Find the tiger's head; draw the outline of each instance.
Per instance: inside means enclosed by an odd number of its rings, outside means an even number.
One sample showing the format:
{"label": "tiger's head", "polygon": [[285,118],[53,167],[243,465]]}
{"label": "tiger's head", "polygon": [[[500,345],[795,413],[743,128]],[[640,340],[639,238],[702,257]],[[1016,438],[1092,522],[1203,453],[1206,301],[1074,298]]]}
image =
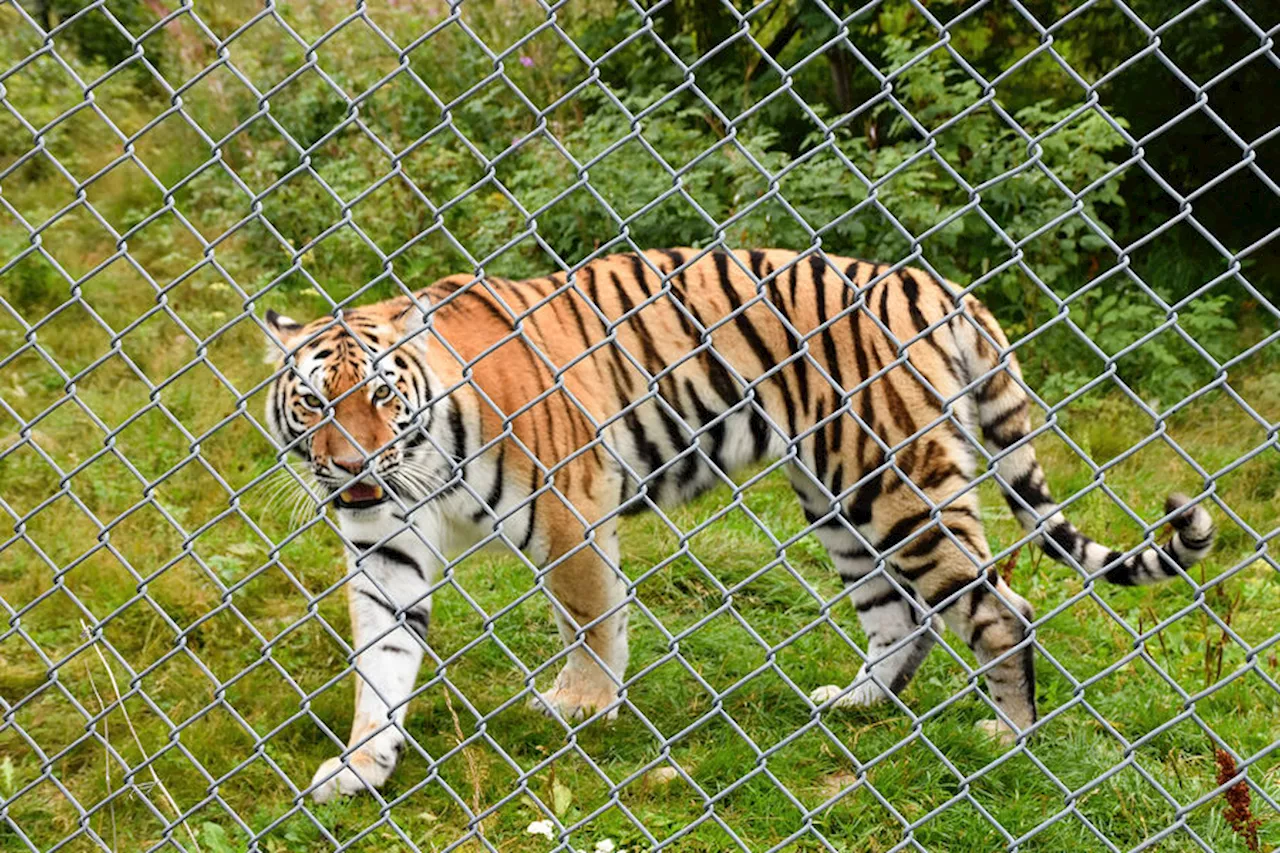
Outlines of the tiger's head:
{"label": "tiger's head", "polygon": [[428,435],[433,397],[442,387],[427,365],[422,303],[405,298],[342,312],[341,320],[328,316],[304,324],[268,310],[265,322],[281,348],[273,347],[278,373],[267,399],[266,418],[280,446],[303,459],[319,484],[339,509],[356,512],[374,509],[397,497],[406,505],[428,495],[431,482],[439,482],[441,459]]}

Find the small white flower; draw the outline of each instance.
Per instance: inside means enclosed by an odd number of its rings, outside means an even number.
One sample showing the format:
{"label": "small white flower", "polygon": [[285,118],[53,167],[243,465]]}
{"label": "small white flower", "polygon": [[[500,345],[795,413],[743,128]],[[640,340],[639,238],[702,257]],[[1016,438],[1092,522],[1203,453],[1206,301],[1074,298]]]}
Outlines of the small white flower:
{"label": "small white flower", "polygon": [[526,829],[526,833],[532,835],[540,835],[550,839],[554,836],[554,824],[549,820],[540,820],[530,823]]}
{"label": "small white flower", "polygon": [[613,841],[609,839],[604,839],[596,843],[594,849],[595,853],[612,853],[615,849],[615,845]]}

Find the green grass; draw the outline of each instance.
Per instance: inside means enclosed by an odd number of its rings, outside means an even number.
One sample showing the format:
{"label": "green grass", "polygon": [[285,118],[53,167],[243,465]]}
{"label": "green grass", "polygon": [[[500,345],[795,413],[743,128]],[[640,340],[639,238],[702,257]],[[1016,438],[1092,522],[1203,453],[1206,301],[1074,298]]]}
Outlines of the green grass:
{"label": "green grass", "polygon": [[[248,840],[226,810],[237,812],[267,850],[321,850],[369,831],[352,849],[441,848],[466,833],[465,807],[498,808],[483,821],[484,836],[503,849],[546,849],[546,841],[524,834],[540,798],[568,825],[595,815],[571,837],[580,848],[606,837],[633,848],[644,840],[591,764],[618,784],[618,802],[660,840],[702,819],[678,849],[717,850],[732,844],[718,820],[752,849],[765,849],[805,827],[805,815],[844,789],[847,793],[812,816],[812,826],[840,849],[889,849],[902,827],[961,797],[914,831],[929,849],[989,850],[1006,843],[981,812],[1018,837],[1070,804],[1075,812],[1026,843],[1027,850],[1098,849],[1082,818],[1124,849],[1176,820],[1159,787],[1184,804],[1216,786],[1213,742],[1187,718],[1128,752],[1126,746],[1178,716],[1184,704],[1153,664],[1190,694],[1222,684],[1194,706],[1199,719],[1243,757],[1262,753],[1280,737],[1280,698],[1256,672],[1228,678],[1248,664],[1277,679],[1274,647],[1252,660],[1205,615],[1210,608],[1250,647],[1274,636],[1280,581],[1260,559],[1197,598],[1182,581],[1140,590],[1099,587],[1085,598],[1074,574],[1024,549],[1013,569],[1014,583],[1042,615],[1075,601],[1038,627],[1039,642],[1078,682],[1107,672],[1080,692],[1046,660],[1038,661],[1041,712],[1057,713],[1030,750],[1055,781],[1022,755],[998,764],[1003,751],[972,728],[989,714],[952,656],[936,650],[902,698],[922,725],[897,708],[827,714],[816,725],[799,690],[851,680],[859,659],[833,626],[862,642],[850,607],[833,599],[840,589],[816,540],[802,539],[768,572],[776,550],[746,513],[736,509],[688,541],[689,556],[655,568],[678,548],[678,536],[656,516],[640,516],[623,526],[624,566],[649,614],[635,615],[630,698],[647,723],[628,711],[613,725],[589,725],[567,742],[561,727],[513,702],[525,683],[503,646],[532,669],[559,650],[545,602],[534,598],[485,623],[529,588],[530,572],[512,557],[479,556],[459,564],[437,599],[430,647],[449,666],[426,670],[407,722],[418,743],[383,791],[389,808],[369,796],[319,807],[296,804],[294,792],[334,750],[321,725],[346,737],[353,681],[345,676],[347,619],[341,592],[320,596],[344,571],[335,534],[316,527],[282,547],[277,564],[246,518],[277,542],[291,532],[281,513],[267,507],[265,483],[246,490],[231,513],[227,488],[242,490],[275,464],[269,444],[249,421],[261,410],[261,393],[248,394],[242,411],[169,322],[156,319],[122,337],[118,352],[79,379],[71,396],[52,367],[27,353],[0,372],[5,402],[32,426],[25,435],[11,418],[0,430],[2,497],[24,533],[0,558],[0,598],[23,614],[0,646],[0,696],[12,711],[0,736],[0,783],[10,819],[39,850],[86,826],[124,851],[157,842],[172,814],[146,768],[134,770],[141,793],[124,793],[83,820],[68,795],[87,810],[121,787],[123,773],[147,757],[206,850],[243,850]],[[1211,472],[1223,468],[1267,436],[1217,391],[1168,421],[1168,435]],[[1151,423],[1115,394],[1088,396],[1062,419],[1066,431],[1096,462],[1106,462],[1151,432]],[[1197,486],[1194,474],[1173,452],[1156,442],[1115,467],[1106,482],[1137,511],[1153,518],[1166,491]],[[1274,529],[1280,459],[1272,448],[1217,480],[1218,493],[1243,522],[1264,535]],[[110,334],[96,332],[74,304],[42,326],[36,339],[68,374],[110,353]],[[244,321],[209,347],[208,356],[243,395],[265,376],[258,332]],[[781,539],[805,525],[784,479],[776,472],[742,495],[742,505]],[[1105,496],[1090,495],[1070,510],[1078,525],[1109,543],[1131,543],[1139,531]],[[190,284],[169,302],[193,328],[213,329],[234,311],[225,288]],[[83,301],[115,324],[155,303],[149,291],[108,276]],[[1195,577],[1210,579],[1249,560],[1254,535],[1217,511],[1221,544]],[[1062,442],[1047,437],[1038,446],[1056,495],[1069,495],[1091,481],[1088,470]],[[1265,418],[1280,413],[1280,373],[1265,365],[1232,376],[1232,386]],[[1215,799],[1186,815],[1187,826],[1218,850],[1244,850]],[[668,514],[676,528],[688,530],[733,499],[725,488]],[[1018,535],[1003,502],[985,493],[985,519],[997,548]],[[1268,754],[1250,768],[1252,782],[1280,798],[1280,764]],[[1133,634],[1186,611],[1145,643],[1145,656],[1109,670],[1133,648]],[[1265,844],[1280,844],[1280,823],[1255,796]],[[11,321],[0,332],[0,354],[15,352],[25,338]],[[647,771],[677,764],[687,776],[663,785]],[[28,849],[16,832],[0,829],[0,850]],[[97,621],[109,646],[86,642],[81,626]],[[159,390],[153,397],[124,361],[125,353]],[[1195,849],[1180,830],[1161,849]],[[514,780],[535,767],[520,793]]]}
{"label": "green grass", "polygon": [[[1041,713],[1053,716],[1027,754],[1010,757],[972,727],[990,715],[964,674],[965,649],[936,650],[901,699],[921,723],[896,707],[812,717],[802,694],[820,684],[849,682],[858,668],[856,620],[816,540],[802,538],[767,572],[779,554],[740,508],[687,541],[689,557],[667,563],[680,537],[654,515],[623,523],[624,566],[646,611],[633,613],[632,714],[573,733],[523,707],[524,669],[542,666],[560,650],[545,601],[531,599],[487,622],[530,588],[530,572],[514,558],[483,554],[457,565],[436,600],[430,647],[449,666],[426,668],[407,723],[417,742],[378,800],[367,796],[316,808],[294,798],[349,728],[353,682],[346,669],[348,620],[341,592],[322,594],[344,573],[338,537],[319,526],[272,550],[293,531],[260,479],[276,462],[260,426],[263,343],[236,289],[208,268],[167,287],[204,257],[195,239],[165,218],[130,239],[129,253],[165,291],[163,301],[144,277],[119,258],[84,284],[75,301],[48,261],[31,255],[0,278],[0,296],[37,329],[32,348],[0,368],[0,514],[23,535],[0,551],[0,703],[0,851],[44,850],[81,831],[63,850],[94,850],[88,832],[121,851],[158,844],[174,815],[155,777],[187,816],[175,839],[217,853],[246,849],[245,823],[266,851],[356,850],[441,849],[467,834],[467,809],[488,810],[482,833],[501,851],[551,848],[524,828],[543,815],[534,798],[558,812],[580,850],[608,837],[629,850],[646,846],[633,818],[662,840],[697,825],[672,848],[690,850],[767,849],[810,826],[839,850],[889,850],[915,821],[914,839],[929,850],[988,851],[1008,844],[986,815],[1017,838],[1066,808],[1070,814],[1022,846],[1039,852],[1104,849],[1089,826],[1126,850],[1178,820],[1163,793],[1186,805],[1216,787],[1214,746],[1165,677],[1191,695],[1221,685],[1195,703],[1196,716],[1241,757],[1260,756],[1280,738],[1280,697],[1263,678],[1280,679],[1275,645],[1249,655],[1276,634],[1280,578],[1257,554],[1258,538],[1276,533],[1280,456],[1273,445],[1215,481],[1239,522],[1213,510],[1222,530],[1218,550],[1192,573],[1200,581],[1231,575],[1199,596],[1183,582],[1137,590],[1100,587],[1084,597],[1076,575],[1024,549],[1012,567],[1015,587],[1045,616],[1036,637],[1067,675],[1043,657],[1037,661]],[[1267,442],[1267,434],[1223,391],[1211,392],[1166,421],[1167,435],[1211,473]],[[1152,433],[1153,424],[1117,393],[1090,393],[1059,419],[1073,441],[1101,465]],[[1154,519],[1168,490],[1198,488],[1195,472],[1158,441],[1111,469],[1106,483],[1142,516]],[[45,230],[42,245],[75,278],[112,256],[116,241],[81,209]],[[217,259],[244,289],[262,287],[288,267],[288,256],[254,225],[219,244]],[[93,183],[86,196],[116,229],[129,228],[158,206],[159,193],[120,169]],[[88,113],[47,135],[48,148],[83,179],[120,154]],[[3,199],[38,224],[75,199],[71,186],[35,161],[6,182]],[[233,191],[211,170],[179,192],[175,202],[211,240],[243,215]],[[208,156],[177,122],[164,123],[138,140],[138,154],[170,186]],[[370,260],[354,242],[329,241],[302,260],[337,300],[367,281]],[[1187,829],[1216,850],[1247,850],[1216,798],[1193,810],[1157,850],[1198,850]],[[1267,422],[1280,421],[1280,372],[1275,355],[1260,354],[1231,372],[1231,387]],[[805,527],[786,481],[775,472],[743,495],[742,504],[781,540]],[[56,71],[45,62],[7,81],[10,100],[39,125],[66,109]],[[1108,544],[1129,545],[1140,529],[1096,491],[1070,508],[1076,524]],[[282,169],[283,146],[260,139],[227,145],[226,160],[260,190]],[[1091,483],[1090,471],[1064,443],[1047,437],[1036,444],[1056,495],[1064,498]],[[129,133],[168,104],[157,92],[117,91],[109,80],[98,99]],[[371,179],[343,141],[317,153],[316,168],[348,194]],[[304,241],[333,214],[318,194],[313,205],[268,203],[268,216]],[[423,225],[398,221],[394,198],[365,209],[367,231],[391,245]],[[668,514],[676,529],[689,530],[733,499],[725,488]],[[300,88],[272,102],[288,127],[317,113],[322,92]],[[326,300],[298,287],[256,300],[299,317],[321,312]],[[1020,535],[1000,499],[984,487],[988,534],[999,549]],[[1268,752],[1249,767],[1250,780],[1280,799],[1280,756]],[[0,9],[0,67],[26,51],[9,9]],[[25,347],[28,329],[0,310],[0,360]],[[27,232],[7,216],[0,225],[0,265],[29,245]],[[199,86],[186,96],[198,121],[217,123],[220,93]],[[0,169],[24,151],[26,137],[1,113]],[[1255,795],[1263,849],[1280,846],[1280,819]],[[341,54],[352,82],[377,69],[356,47]],[[407,279],[439,273],[443,249],[428,262],[406,254]],[[252,74],[265,73],[268,50],[241,47],[236,59]],[[403,143],[416,133],[392,110],[377,129]],[[1122,664],[1140,633],[1184,613],[1144,643],[1144,655]],[[1270,331],[1242,321],[1237,351]],[[487,221],[493,210],[464,207],[454,214]],[[681,777],[662,783],[651,771],[675,765]],[[466,186],[475,176],[440,175],[446,186]],[[303,18],[312,39],[332,23]],[[1241,640],[1224,637],[1210,610]],[[812,834],[793,846],[820,849]]]}

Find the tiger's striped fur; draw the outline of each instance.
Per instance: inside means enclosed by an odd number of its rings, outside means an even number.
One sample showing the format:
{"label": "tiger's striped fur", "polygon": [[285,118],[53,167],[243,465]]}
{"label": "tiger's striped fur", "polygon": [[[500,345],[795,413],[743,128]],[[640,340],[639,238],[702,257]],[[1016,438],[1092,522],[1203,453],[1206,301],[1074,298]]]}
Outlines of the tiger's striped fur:
{"label": "tiger's striped fur", "polygon": [[281,442],[304,458],[333,493],[386,499],[338,507],[337,519],[353,549],[348,587],[358,668],[356,711],[349,751],[321,767],[314,782],[318,800],[383,784],[402,746],[404,710],[423,654],[432,590],[443,555],[495,537],[522,551],[543,571],[562,639],[573,648],[552,689],[535,702],[568,718],[616,713],[626,668],[628,583],[618,567],[617,516],[684,500],[763,460],[784,458],[807,518],[846,583],[868,639],[867,661],[852,686],[818,688],[814,703],[868,704],[903,689],[945,624],[975,650],[1004,727],[1025,731],[1036,719],[1030,607],[992,569],[973,482],[982,455],[967,436],[981,434],[1013,512],[1051,557],[1117,584],[1149,583],[1169,578],[1207,554],[1215,534],[1207,511],[1175,495],[1165,508],[1175,532],[1165,544],[1125,555],[1077,532],[1056,507],[1032,448],[1029,399],[1007,339],[985,306],[922,271],[779,250],[727,252],[680,249],[601,258],[575,272],[525,281],[452,275],[409,297],[344,312],[304,326],[269,313],[269,325],[289,355],[268,403],[268,417]]}

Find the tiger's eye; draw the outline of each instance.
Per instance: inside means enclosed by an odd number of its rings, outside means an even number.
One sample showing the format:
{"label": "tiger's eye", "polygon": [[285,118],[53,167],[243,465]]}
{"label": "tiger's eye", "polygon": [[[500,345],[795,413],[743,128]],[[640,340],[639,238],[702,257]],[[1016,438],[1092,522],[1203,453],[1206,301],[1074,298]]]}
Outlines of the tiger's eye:
{"label": "tiger's eye", "polygon": [[308,406],[315,409],[323,408],[324,403],[318,396],[311,394],[304,394],[302,397],[303,402]]}
{"label": "tiger's eye", "polygon": [[391,388],[386,385],[381,385],[373,392],[373,400],[376,402],[381,402],[387,400],[391,395]]}

